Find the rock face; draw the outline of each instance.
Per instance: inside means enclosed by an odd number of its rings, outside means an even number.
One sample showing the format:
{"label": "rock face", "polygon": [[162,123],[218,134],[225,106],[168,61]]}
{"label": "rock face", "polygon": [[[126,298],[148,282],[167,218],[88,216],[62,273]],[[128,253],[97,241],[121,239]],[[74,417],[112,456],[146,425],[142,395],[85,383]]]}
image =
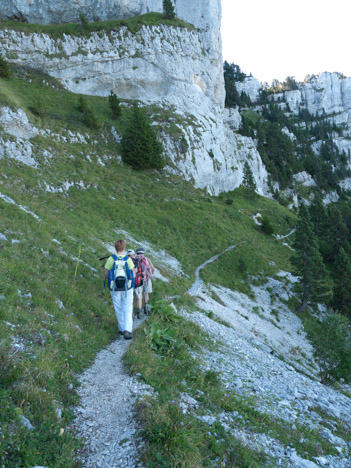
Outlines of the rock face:
{"label": "rock face", "polygon": [[36,0],[31,1],[23,0],[2,0],[1,5],[1,11],[3,19],[17,19],[31,23],[48,24],[55,24],[59,23],[76,22],[80,20],[80,14],[84,15],[88,21],[99,21],[115,18],[122,18],[139,15],[153,11],[157,12],[162,11],[162,0],[91,0],[78,1],[76,0],[56,0],[58,1]]}
{"label": "rock face", "polygon": [[[197,32],[178,28],[169,28],[162,25],[150,28],[144,26],[136,34],[131,34],[125,26],[116,31],[101,35],[93,32],[89,37],[79,37],[65,36],[56,40],[45,34],[23,34],[12,31],[0,31],[0,40],[5,51],[16,54],[17,59],[12,61],[43,70],[61,81],[66,88],[73,92],[94,95],[107,96],[112,88],[118,96],[128,99],[136,99],[146,102],[166,102],[181,108],[188,108],[190,102],[201,108],[204,98],[215,106],[223,106],[223,83],[218,71],[218,58],[202,52],[201,38]],[[215,58],[215,66],[211,63]]]}
{"label": "rock face", "polygon": [[246,93],[254,104],[257,101],[259,96],[259,92],[262,88],[261,84],[257,79],[252,76],[248,76],[241,82],[237,82],[236,85],[237,90],[240,95],[242,91],[243,92]]}
{"label": "rock face", "polygon": [[[280,95],[288,106],[288,110],[296,115],[302,110],[306,109],[311,114],[316,117],[322,117],[329,122],[335,125],[341,129],[340,135],[336,134],[333,137],[333,141],[339,150],[347,155],[351,152],[351,78],[343,78],[337,73],[330,73],[326,72],[311,78],[309,82],[301,84],[298,89],[275,95],[273,99],[278,100]],[[314,152],[318,155],[323,141],[318,141],[313,144]],[[351,168],[351,158],[349,164]]]}
{"label": "rock face", "polygon": [[307,109],[312,115],[319,116],[326,114],[342,113],[351,111],[351,78],[341,78],[338,73],[331,73],[325,72],[317,76],[311,78],[309,82],[300,84],[299,89],[274,95],[277,101],[279,96],[284,98],[289,106],[291,112],[298,114],[301,109]]}
{"label": "rock face", "polygon": [[[31,23],[48,24],[55,24],[73,22],[79,22],[81,14],[89,21],[99,21],[131,17],[151,12],[163,12],[163,0],[54,0],[1,0],[1,19],[17,19]],[[224,99],[223,88],[220,27],[221,19],[221,0],[208,0],[204,2],[197,0],[190,2],[186,0],[176,0],[175,5],[175,11],[178,17],[192,24],[199,29],[204,49],[217,68],[216,75],[221,76],[217,92],[222,94],[220,99]]]}
{"label": "rock face", "polygon": [[[106,96],[113,90],[120,98],[132,99],[170,109],[177,118],[178,136],[172,136],[165,130],[163,136],[168,155],[172,163],[172,170],[184,176],[198,187],[205,188],[213,194],[238,188],[242,180],[244,162],[248,160],[254,175],[259,194],[267,193],[267,174],[253,140],[236,135],[235,131],[240,124],[240,116],[237,112],[227,113],[224,109],[224,90],[220,30],[221,8],[220,0],[212,0],[203,3],[178,0],[176,6],[178,17],[194,24],[199,29],[176,28],[160,25],[152,27],[143,26],[138,32],[133,34],[125,27],[110,33],[92,33],[86,37],[65,36],[55,39],[45,34],[28,34],[7,30],[0,30],[0,42],[4,53],[12,57],[12,62],[41,69],[59,80],[68,90],[77,93]],[[145,12],[145,8],[161,11],[162,2],[113,2],[106,0],[101,2],[101,11],[98,19],[104,19],[109,4],[121,9],[115,12],[114,17],[128,16]],[[54,13],[56,7],[37,1],[28,6],[27,2],[10,2],[4,3],[25,7],[27,21],[35,21],[31,14],[41,14],[40,22],[51,22],[57,19]],[[71,3],[72,8],[65,8],[65,20],[77,20],[78,11]],[[85,15],[89,20],[90,2],[84,3]],[[70,11],[73,16],[67,17]]]}

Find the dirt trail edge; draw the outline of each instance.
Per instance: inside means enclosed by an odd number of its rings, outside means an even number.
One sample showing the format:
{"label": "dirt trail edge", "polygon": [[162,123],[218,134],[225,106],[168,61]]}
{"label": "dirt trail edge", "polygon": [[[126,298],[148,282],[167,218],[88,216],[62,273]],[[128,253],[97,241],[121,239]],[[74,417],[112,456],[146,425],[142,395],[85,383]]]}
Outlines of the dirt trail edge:
{"label": "dirt trail edge", "polygon": [[203,283],[200,277],[200,273],[203,268],[216,260],[222,255],[231,250],[235,248],[238,245],[233,245],[231,246],[230,246],[226,249],[218,254],[217,254],[206,261],[197,268],[195,272],[195,281],[191,287],[188,291],[188,294],[192,296],[197,296],[203,286]]}
{"label": "dirt trail edge", "polygon": [[[138,460],[138,453],[144,442],[136,437],[137,428],[132,414],[135,402],[140,396],[153,393],[151,388],[137,381],[137,379],[128,375],[123,368],[122,357],[131,343],[122,337],[114,342],[107,348],[97,354],[94,364],[82,374],[80,378],[81,386],[78,391],[81,398],[80,405],[75,411],[77,418],[74,424],[79,434],[85,441],[85,446],[79,457],[84,468],[135,468],[144,466]],[[134,321],[134,329],[141,325],[144,319]]]}

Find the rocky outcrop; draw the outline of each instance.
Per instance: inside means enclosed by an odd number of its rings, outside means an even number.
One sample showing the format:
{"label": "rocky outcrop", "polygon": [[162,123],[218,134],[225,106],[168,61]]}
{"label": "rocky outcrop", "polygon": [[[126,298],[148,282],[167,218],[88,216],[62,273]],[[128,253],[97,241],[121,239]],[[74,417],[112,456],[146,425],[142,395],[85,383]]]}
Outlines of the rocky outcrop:
{"label": "rocky outcrop", "polygon": [[[176,0],[177,17],[195,25],[197,30],[161,26],[143,27],[133,35],[125,26],[108,33],[98,32],[85,36],[53,38],[46,34],[27,34],[9,30],[0,30],[0,41],[3,50],[14,63],[40,69],[59,80],[69,91],[84,94],[106,96],[113,90],[120,98],[137,100],[147,104],[156,104],[171,110],[177,118],[178,135],[170,135],[166,128],[162,133],[173,171],[182,174],[198,187],[205,188],[213,194],[237,188],[242,181],[244,164],[247,159],[253,171],[259,193],[267,193],[267,174],[253,141],[236,134],[241,122],[240,114],[236,111],[228,112],[224,110],[224,89],[220,32],[221,10],[221,0],[211,0],[207,2]],[[16,9],[27,21],[47,23],[70,21],[77,21],[81,12],[89,19],[120,18],[153,11],[162,11],[162,0],[152,0],[142,2],[137,0],[125,2],[108,0],[100,0],[98,10],[95,1],[86,0],[82,3],[66,2],[64,9],[59,1],[55,3],[36,0],[29,4],[18,0],[7,0],[5,4],[5,17],[14,17]],[[95,17],[94,9],[100,12]],[[58,10],[64,12],[60,18]]]}
{"label": "rocky outcrop", "polygon": [[87,37],[64,36],[56,39],[44,34],[26,34],[8,30],[0,30],[0,41],[5,52],[14,57],[13,62],[41,69],[58,79],[68,89],[77,93],[106,96],[113,90],[120,98],[133,99],[171,109],[177,117],[179,131],[177,136],[170,136],[166,129],[163,133],[168,155],[173,164],[173,170],[192,180],[197,187],[206,188],[210,193],[217,194],[222,191],[232,190],[239,186],[242,180],[244,162],[248,160],[253,172],[259,193],[267,193],[267,174],[252,140],[236,134],[235,130],[240,126],[241,118],[237,111],[226,112],[223,107],[224,89],[220,48],[212,48],[208,54],[205,50],[201,33],[183,28],[172,28],[161,25],[150,28],[145,26],[133,35],[124,27],[108,34],[93,33]]}
{"label": "rocky outcrop", "polygon": [[258,192],[262,195],[268,194],[268,174],[262,162],[254,141],[250,138],[234,133],[232,126],[236,120],[230,120],[230,126],[225,122],[228,122],[228,112],[217,114],[216,121],[211,114],[203,115],[197,113],[194,122],[189,118],[180,126],[184,139],[189,150],[182,153],[180,141],[170,137],[165,134],[164,141],[168,156],[173,162],[174,171],[183,175],[188,180],[192,180],[197,187],[206,188],[209,193],[216,195],[222,192],[233,190],[241,185],[243,178],[243,172],[245,161],[249,164],[256,182]]}
{"label": "rocky outcrop", "polygon": [[320,116],[337,113],[338,114],[351,111],[351,78],[343,78],[337,73],[331,73],[325,72],[310,79],[309,82],[300,84],[299,89],[273,95],[275,100],[283,99],[288,105],[291,112],[298,114],[301,109],[307,109],[313,116]]}
{"label": "rocky outcrop", "polygon": [[125,26],[108,34],[93,33],[87,37],[65,36],[56,40],[45,34],[24,34],[8,30],[0,31],[0,40],[4,51],[17,57],[13,62],[40,69],[56,78],[70,91],[84,94],[106,96],[113,90],[118,96],[128,99],[136,99],[145,102],[164,102],[182,108],[188,108],[189,104],[202,107],[204,98],[215,106],[221,106],[223,99],[222,81],[217,74],[217,61],[213,67],[212,57],[202,52],[202,43],[198,32],[179,28],[171,28],[162,25],[153,27],[143,27],[136,34],[131,34]]}
{"label": "rocky outcrop", "polygon": [[242,81],[236,82],[236,88],[239,94],[239,95],[243,92],[247,94],[250,98],[253,103],[257,102],[257,101],[259,97],[259,93],[262,88],[261,84],[257,79],[252,76],[248,76]]}

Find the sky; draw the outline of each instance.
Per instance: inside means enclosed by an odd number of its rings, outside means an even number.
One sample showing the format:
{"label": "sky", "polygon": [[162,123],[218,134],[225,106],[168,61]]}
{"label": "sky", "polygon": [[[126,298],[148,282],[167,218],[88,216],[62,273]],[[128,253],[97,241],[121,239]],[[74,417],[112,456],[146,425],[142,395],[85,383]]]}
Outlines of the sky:
{"label": "sky", "polygon": [[283,81],[287,76],[294,76],[298,81],[302,81],[307,74],[316,74],[323,71],[334,72],[340,72],[351,78],[351,0],[222,0],[222,27],[223,59],[238,65],[247,76],[250,72],[261,82],[271,83],[274,78]]}

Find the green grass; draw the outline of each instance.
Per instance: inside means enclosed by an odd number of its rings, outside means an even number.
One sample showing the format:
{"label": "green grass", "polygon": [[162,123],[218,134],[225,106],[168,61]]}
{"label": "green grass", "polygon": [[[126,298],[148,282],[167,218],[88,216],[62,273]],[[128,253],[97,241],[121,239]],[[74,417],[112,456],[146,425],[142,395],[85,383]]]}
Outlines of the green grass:
{"label": "green grass", "polygon": [[[178,277],[166,267],[160,266],[157,257],[151,259],[171,281],[155,283],[154,300],[179,294],[176,305],[193,311],[195,307],[194,300],[185,293],[192,284],[196,267],[234,243],[236,247],[202,270],[202,278],[208,282],[249,292],[248,277],[263,281],[266,275],[274,275],[281,269],[290,270],[290,250],[273,237],[259,233],[251,217],[258,211],[272,218],[279,234],[287,234],[296,222],[295,215],[276,203],[260,197],[253,202],[247,201],[240,190],[217,197],[211,197],[181,179],[161,171],[137,172],[116,162],[119,148],[110,134],[112,124],[121,133],[129,117],[129,109],[125,107],[118,122],[111,119],[107,97],[85,97],[98,117],[100,128],[95,132],[84,126],[77,108],[78,96],[63,90],[57,82],[38,72],[15,68],[11,79],[0,81],[0,104],[23,109],[32,123],[40,128],[64,135],[70,130],[90,137],[87,144],[59,142],[39,136],[31,140],[34,155],[41,162],[37,170],[5,158],[0,160],[1,182],[0,191],[39,216],[40,220],[0,199],[0,231],[9,241],[0,241],[1,258],[0,271],[0,394],[1,408],[0,465],[6,467],[43,465],[51,468],[79,466],[74,460],[80,441],[70,427],[73,417],[71,409],[77,402],[77,375],[90,365],[98,351],[116,338],[117,329],[111,303],[107,299],[101,314],[102,267],[97,259],[107,254],[102,243],[114,243],[118,230],[126,230],[137,240],[147,240],[157,249],[165,251],[179,260],[186,275]],[[233,411],[237,404],[235,395],[226,393],[215,373],[202,372],[192,353],[203,347],[211,349],[214,344],[193,325],[174,317],[161,306],[155,309],[149,323],[137,331],[126,358],[130,372],[139,374],[158,391],[158,397],[143,404],[140,413],[147,445],[144,460],[151,466],[209,466],[214,459],[227,460],[233,466],[264,466],[265,457],[242,446],[219,425],[212,429],[192,415],[182,416],[174,404],[183,388],[181,382],[185,380],[189,393],[194,396],[199,389],[204,395],[199,397],[200,411]],[[75,187],[64,193],[48,193],[43,190],[44,182],[57,188],[67,181],[82,181],[91,187],[85,190]],[[30,108],[37,98],[45,104],[45,115],[41,118],[31,113]],[[31,421],[36,430],[29,431],[20,422],[21,414]],[[73,284],[79,250],[82,262],[91,266],[96,272],[79,262],[75,284]],[[52,154],[49,162],[45,163],[42,154],[44,150]],[[57,417],[57,407],[62,408],[62,418]],[[104,165],[98,164],[97,155],[103,157]],[[242,412],[249,419],[249,408]],[[15,343],[23,347],[16,352]],[[157,109],[149,107],[150,115]],[[161,110],[157,118],[162,122]]]}
{"label": "green grass", "polygon": [[0,29],[8,29],[29,34],[36,33],[48,34],[53,38],[61,38],[65,35],[76,36],[88,36],[94,32],[104,32],[108,33],[114,31],[119,31],[122,27],[126,27],[131,34],[138,32],[144,26],[150,27],[154,26],[158,26],[162,24],[173,27],[186,28],[190,30],[195,29],[194,26],[177,18],[172,20],[164,19],[161,13],[152,12],[143,15],[117,20],[112,20],[97,22],[89,22],[84,26],[80,23],[69,23],[54,25],[47,25],[24,23],[16,21],[0,21]]}

